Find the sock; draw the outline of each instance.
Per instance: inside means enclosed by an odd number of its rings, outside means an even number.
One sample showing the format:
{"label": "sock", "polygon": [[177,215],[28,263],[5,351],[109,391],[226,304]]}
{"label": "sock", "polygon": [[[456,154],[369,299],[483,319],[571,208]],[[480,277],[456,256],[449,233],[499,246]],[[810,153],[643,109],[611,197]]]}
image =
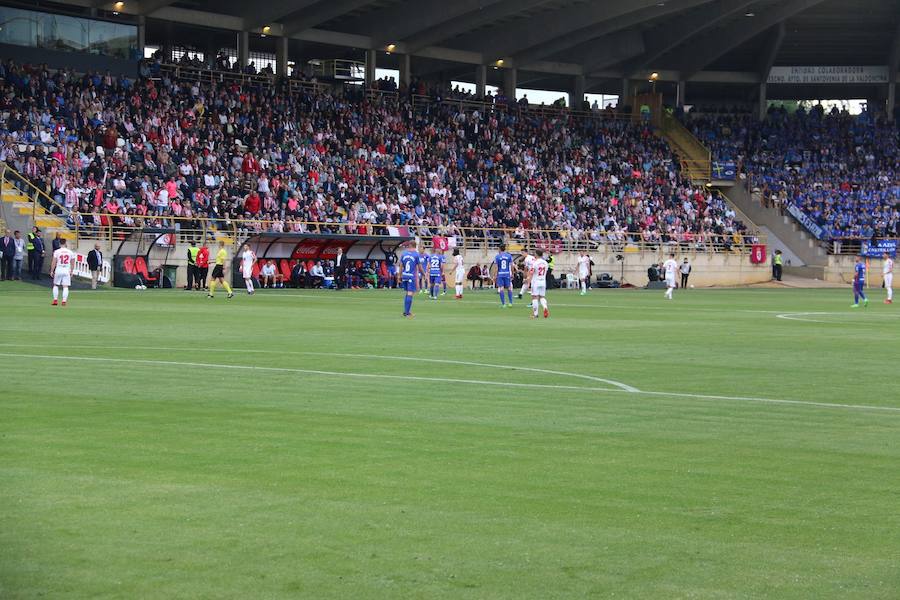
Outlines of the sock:
{"label": "sock", "polygon": [[532,300],[532,305],[533,315],[537,317],[538,311],[538,301],[535,297]]}
{"label": "sock", "polygon": [[246,281],[245,279],[246,287],[248,292],[253,292],[254,290],[252,279],[247,279]]}
{"label": "sock", "polygon": [[63,287],[62,296],[62,301],[66,303],[69,293],[69,288],[67,287]]}
{"label": "sock", "polygon": [[59,293],[59,289],[58,286],[54,285],[52,289],[53,300],[58,300]]}
{"label": "sock", "polygon": [[582,292],[586,292],[586,285],[585,281],[582,281],[581,284],[581,290]]}
{"label": "sock", "polygon": [[441,285],[435,284],[433,288],[433,297],[437,298],[439,294],[440,286]]}
{"label": "sock", "polygon": [[513,303],[513,292],[511,287],[507,289],[507,291],[508,301],[511,306]]}
{"label": "sock", "polygon": [[226,280],[225,282],[224,280],[223,285],[227,293],[231,294],[232,293],[232,289],[230,285]]}
{"label": "sock", "polygon": [[505,305],[505,297],[502,289],[501,291],[500,289],[499,293],[501,305]]}
{"label": "sock", "polygon": [[893,291],[892,287],[888,287],[887,290],[887,296],[888,300],[892,300],[893,295]]}
{"label": "sock", "polygon": [[854,291],[854,304],[858,304],[859,302],[859,295],[855,289]]}
{"label": "sock", "polygon": [[214,279],[209,285],[208,293],[210,296],[214,296],[216,286],[216,282]]}
{"label": "sock", "polygon": [[404,315],[409,315],[411,311],[411,308],[413,300],[412,296],[411,296],[407,294],[404,299]]}
{"label": "sock", "polygon": [[543,296],[540,300],[540,304],[542,308],[546,309],[548,308],[548,304],[546,298],[543,298]]}
{"label": "sock", "polygon": [[463,292],[463,286],[457,284],[455,287],[455,292],[457,296],[461,296]]}
{"label": "sock", "polygon": [[525,290],[525,285],[524,283],[521,287],[519,294],[519,295],[523,295]]}

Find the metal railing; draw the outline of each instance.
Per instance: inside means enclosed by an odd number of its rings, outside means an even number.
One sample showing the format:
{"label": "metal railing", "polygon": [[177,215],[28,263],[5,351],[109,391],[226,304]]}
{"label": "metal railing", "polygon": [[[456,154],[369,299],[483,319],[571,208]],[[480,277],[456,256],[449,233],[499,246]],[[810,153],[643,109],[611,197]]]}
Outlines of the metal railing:
{"label": "metal railing", "polygon": [[712,173],[712,167],[711,152],[672,114],[664,113],[661,119],[661,129],[664,134],[684,155],[681,160],[683,169],[689,174],[692,179],[711,181]]}
{"label": "metal railing", "polygon": [[830,255],[846,255],[857,256],[861,254],[864,244],[873,244],[877,242],[893,242],[900,248],[900,238],[894,237],[845,237],[843,238],[829,240],[826,244],[826,249]]}
{"label": "metal railing", "polygon": [[699,238],[692,234],[676,240],[645,240],[642,233],[598,233],[595,240],[569,229],[537,229],[523,230],[515,228],[406,226],[305,221],[212,218],[197,216],[190,217],[154,214],[134,215],[119,213],[97,212],[84,215],[74,214],[7,164],[0,165],[0,184],[15,186],[32,201],[32,219],[36,218],[38,204],[51,214],[66,220],[65,227],[75,235],[76,242],[88,240],[104,242],[110,250],[114,244],[146,229],[173,229],[178,243],[196,239],[224,239],[235,245],[252,233],[281,229],[284,233],[312,233],[358,235],[390,235],[393,229],[421,238],[428,246],[436,236],[455,236],[459,247],[472,250],[497,248],[503,242],[514,248],[540,248],[554,252],[592,250],[604,247],[613,252],[657,251],[662,248],[675,248],[696,253],[749,253],[754,244],[765,243],[765,237],[758,232],[743,234],[721,235],[705,234]]}

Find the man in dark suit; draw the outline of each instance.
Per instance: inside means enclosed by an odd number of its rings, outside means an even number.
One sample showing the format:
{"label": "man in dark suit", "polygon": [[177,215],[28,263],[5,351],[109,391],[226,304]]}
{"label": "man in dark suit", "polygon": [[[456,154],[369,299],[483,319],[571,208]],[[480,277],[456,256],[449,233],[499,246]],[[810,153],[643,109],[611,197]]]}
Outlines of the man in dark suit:
{"label": "man in dark suit", "polygon": [[11,280],[13,276],[13,259],[15,255],[15,242],[9,230],[6,230],[3,238],[0,238],[0,280]]}
{"label": "man in dark suit", "polygon": [[343,289],[346,281],[348,261],[341,248],[339,248],[334,262],[336,286],[338,290]]}
{"label": "man in dark suit", "polygon": [[42,269],[45,253],[45,248],[40,229],[34,227],[31,241],[33,249],[29,256],[30,268],[32,279],[39,280],[42,274]]}
{"label": "man in dark suit", "polygon": [[92,289],[96,289],[100,272],[103,264],[103,257],[99,243],[95,243],[94,249],[89,252],[87,256],[87,261],[91,275],[92,283],[91,285]]}
{"label": "man in dark suit", "polygon": [[297,288],[306,287],[306,277],[307,275],[305,266],[301,260],[297,260],[291,270],[291,283]]}

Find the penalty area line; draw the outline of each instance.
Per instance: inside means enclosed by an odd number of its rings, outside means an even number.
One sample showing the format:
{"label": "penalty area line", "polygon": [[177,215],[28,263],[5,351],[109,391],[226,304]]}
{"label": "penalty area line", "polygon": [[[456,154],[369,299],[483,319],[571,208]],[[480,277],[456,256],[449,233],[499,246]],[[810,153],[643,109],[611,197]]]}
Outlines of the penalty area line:
{"label": "penalty area line", "polygon": [[1,357],[62,360],[157,366],[195,367],[232,370],[274,372],[343,377],[464,384],[537,389],[549,389],[586,392],[613,393],[662,397],[681,398],[708,401],[723,401],[801,406],[818,408],[884,412],[900,414],[900,407],[847,404],[784,399],[737,396],[731,396],[631,389],[558,385],[433,377],[333,371],[276,367],[157,360],[34,354],[0,353]]}

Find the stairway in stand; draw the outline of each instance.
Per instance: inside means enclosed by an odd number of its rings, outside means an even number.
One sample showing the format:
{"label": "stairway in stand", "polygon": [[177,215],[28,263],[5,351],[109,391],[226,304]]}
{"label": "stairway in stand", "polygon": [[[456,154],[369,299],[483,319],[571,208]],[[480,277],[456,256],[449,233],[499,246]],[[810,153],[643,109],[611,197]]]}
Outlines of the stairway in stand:
{"label": "stairway in stand", "polygon": [[35,204],[29,197],[7,182],[4,182],[2,200],[10,225],[23,229],[23,236],[30,230],[30,226],[25,227],[22,223],[30,223],[31,215],[34,214],[34,225],[41,229],[46,240],[53,239],[59,232],[63,238],[71,240],[76,238],[75,233],[68,228],[64,219],[48,212],[39,204]]}
{"label": "stairway in stand", "polygon": [[699,185],[704,185],[711,182],[712,165],[710,151],[688,130],[673,116],[673,115],[664,114],[660,120],[659,135],[665,139],[680,160],[682,172],[686,173],[693,183]]}

